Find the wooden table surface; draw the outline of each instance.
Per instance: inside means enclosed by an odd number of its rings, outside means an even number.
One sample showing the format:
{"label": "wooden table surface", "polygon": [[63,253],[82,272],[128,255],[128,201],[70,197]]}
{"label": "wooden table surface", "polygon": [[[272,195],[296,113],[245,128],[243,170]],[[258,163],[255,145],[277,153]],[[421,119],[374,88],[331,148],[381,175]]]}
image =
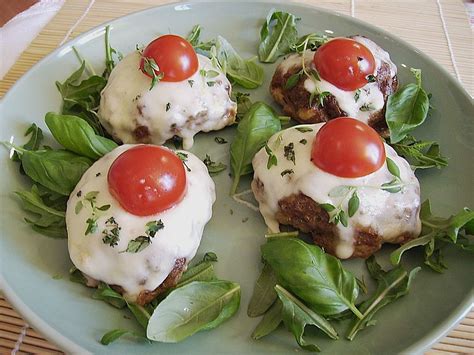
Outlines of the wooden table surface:
{"label": "wooden table surface", "polygon": [[[414,45],[439,63],[458,79],[470,94],[474,94],[473,35],[463,3],[459,0],[393,0],[389,1],[379,0],[300,0],[299,2],[313,5],[350,15],[384,29]],[[64,6],[53,20],[46,26],[0,83],[0,98],[28,70],[37,62],[66,41],[102,23],[132,12],[174,1],[160,0],[66,0]],[[7,300],[0,296],[0,353],[61,353],[58,349],[26,324],[22,318],[11,307]],[[466,316],[454,330],[429,350],[427,354],[474,353],[474,309]]]}

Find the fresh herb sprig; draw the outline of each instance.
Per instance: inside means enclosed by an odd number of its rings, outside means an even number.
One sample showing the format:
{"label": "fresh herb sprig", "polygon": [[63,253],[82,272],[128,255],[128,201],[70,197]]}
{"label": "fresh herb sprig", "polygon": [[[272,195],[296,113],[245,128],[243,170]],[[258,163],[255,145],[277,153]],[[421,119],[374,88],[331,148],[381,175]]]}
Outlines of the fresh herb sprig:
{"label": "fresh herb sprig", "polygon": [[128,252],[126,253],[136,253],[140,252],[148,247],[152,242],[152,240],[155,236],[157,232],[165,227],[161,219],[159,220],[151,221],[146,224],[145,235],[141,235],[129,241],[126,249],[120,253]]}

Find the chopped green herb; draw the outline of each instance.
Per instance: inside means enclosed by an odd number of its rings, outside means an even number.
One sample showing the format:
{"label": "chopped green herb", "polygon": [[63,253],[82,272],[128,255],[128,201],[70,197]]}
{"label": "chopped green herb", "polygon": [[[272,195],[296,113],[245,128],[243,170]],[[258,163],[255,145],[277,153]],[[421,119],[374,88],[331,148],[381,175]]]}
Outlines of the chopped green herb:
{"label": "chopped green herb", "polygon": [[105,223],[106,228],[102,232],[103,236],[102,240],[104,244],[107,244],[112,247],[118,245],[119,239],[119,234],[121,229],[114,218],[115,217],[110,217]]}
{"label": "chopped green herb", "polygon": [[302,139],[298,142],[301,144],[306,145],[307,144],[307,140],[306,139]]}
{"label": "chopped green herb", "polygon": [[152,79],[151,85],[149,89],[150,90],[152,90],[155,85],[164,77],[164,73],[160,72],[160,68],[159,67],[153,58],[143,57],[142,57],[144,61],[143,62],[143,67],[142,72],[151,77]]}
{"label": "chopped green herb", "polygon": [[188,80],[188,83],[192,89],[194,82],[194,80]]}
{"label": "chopped green herb", "polygon": [[269,169],[273,166],[277,166],[277,158],[274,154],[272,150],[269,148],[267,144],[265,144],[265,150],[268,156],[267,167],[267,169]]}
{"label": "chopped green herb", "polygon": [[191,170],[187,164],[186,164],[188,156],[188,154],[181,152],[176,152],[176,155],[180,158],[183,163],[183,164],[186,168],[189,173]]}
{"label": "chopped green herb", "polygon": [[217,163],[217,162],[212,161],[211,157],[207,154],[204,160],[203,161],[207,168],[209,173],[211,176],[216,175],[221,172],[225,170],[226,170],[227,167],[228,166],[220,162]]}
{"label": "chopped green herb", "polygon": [[212,87],[217,83],[214,81],[209,81],[207,82],[206,83],[208,87]]}
{"label": "chopped green herb", "polygon": [[166,105],[166,112],[170,110],[171,106],[171,103],[168,102]]}
{"label": "chopped green herb", "polygon": [[361,90],[359,89],[357,89],[354,95],[354,99],[356,103],[358,101],[360,97],[360,94]]}
{"label": "chopped green herb", "polygon": [[281,175],[282,177],[289,174],[293,174],[294,172],[294,170],[292,169],[285,169],[285,170],[281,172]]}
{"label": "chopped green herb", "polygon": [[368,82],[369,83],[376,82],[376,77],[373,75],[371,74],[366,77],[366,78]]}
{"label": "chopped green herb", "polygon": [[313,129],[309,127],[301,126],[303,127],[296,127],[295,129],[302,133],[311,132],[313,131]]}
{"label": "chopped green herb", "polygon": [[292,161],[294,165],[296,164],[295,161],[295,156],[294,145],[291,141],[289,144],[284,147],[284,158],[285,156],[287,160]]}
{"label": "chopped green herb", "polygon": [[222,137],[215,137],[214,140],[217,144],[224,144],[228,143],[227,140],[226,140]]}
{"label": "chopped green herb", "polygon": [[363,105],[359,108],[360,111],[365,112],[374,110],[374,108],[372,104],[368,103],[367,103]]}

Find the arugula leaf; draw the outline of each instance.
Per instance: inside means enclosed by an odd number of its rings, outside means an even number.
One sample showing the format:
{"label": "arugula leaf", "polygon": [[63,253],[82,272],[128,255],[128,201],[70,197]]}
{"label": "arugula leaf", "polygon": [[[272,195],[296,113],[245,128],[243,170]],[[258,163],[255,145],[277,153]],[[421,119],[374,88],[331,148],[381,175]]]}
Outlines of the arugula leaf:
{"label": "arugula leaf", "polygon": [[363,316],[356,307],[354,303],[358,295],[359,290],[356,279],[350,272],[344,269],[339,259],[323,252],[318,246],[308,244],[297,238],[277,238],[271,240],[262,246],[262,257],[272,268],[276,275],[279,283],[302,300],[312,309],[316,312],[323,315],[331,315],[339,313],[349,308],[359,317]]}
{"label": "arugula leaf", "polygon": [[268,264],[265,263],[260,275],[255,284],[253,293],[248,306],[247,313],[249,317],[255,317],[260,316],[266,312],[275,302],[277,295],[274,289],[277,283],[277,279],[276,276]]}
{"label": "arugula leaf", "polygon": [[399,155],[405,158],[410,164],[413,170],[420,168],[422,169],[435,167],[439,169],[443,168],[448,165],[447,159],[441,155],[438,142],[417,140],[412,135],[408,135],[397,143],[390,143],[397,153]]}
{"label": "arugula leaf", "polygon": [[[283,321],[282,316],[282,312],[283,306],[282,302],[277,298],[275,301],[264,315],[262,319],[257,326],[253,332],[251,336],[253,339],[257,340],[269,334],[275,330],[281,323]],[[276,296],[276,291],[274,291],[274,292]]]}
{"label": "arugula leaf", "polygon": [[87,280],[80,270],[74,266],[70,268],[69,273],[69,281],[77,283],[87,286]]}
{"label": "arugula leaf", "polygon": [[80,117],[68,115],[61,115],[53,112],[46,113],[45,121],[53,136],[62,146],[71,151],[80,155],[96,160],[117,147],[117,145],[114,141],[96,134],[90,125]]}
{"label": "arugula leaf", "polygon": [[247,89],[253,89],[262,85],[264,76],[263,68],[256,63],[251,59],[244,60],[235,50],[225,38],[218,36],[215,45],[215,55],[221,68],[231,81]]}
{"label": "arugula leaf", "polygon": [[15,193],[21,200],[23,209],[34,214],[35,218],[33,219],[25,218],[26,222],[32,225],[33,229],[38,232],[49,237],[62,239],[67,238],[67,235],[65,223],[65,212],[63,211],[57,210],[46,205],[41,197],[37,186],[33,185],[30,191],[16,191]]}
{"label": "arugula leaf", "polygon": [[320,351],[319,347],[314,344],[307,343],[303,337],[306,325],[313,325],[321,330],[332,339],[338,339],[338,335],[336,331],[325,318],[316,313],[288,291],[280,285],[276,285],[275,288],[279,298],[283,305],[282,315],[283,321],[288,329],[292,332],[299,346],[305,350],[312,351]]}
{"label": "arugula leaf", "polygon": [[272,9],[267,16],[265,22],[260,31],[260,42],[258,52],[260,62],[269,63],[273,63],[280,57],[290,52],[292,47],[296,44],[298,38],[296,24],[298,19],[293,15],[289,13]]}
{"label": "arugula leaf", "polygon": [[388,271],[383,271],[373,255],[366,260],[366,265],[370,275],[377,281],[377,289],[373,295],[358,308],[363,312],[363,317],[354,321],[347,336],[348,340],[353,340],[359,331],[374,323],[373,318],[376,312],[388,304],[407,294],[411,283],[414,277],[421,268],[415,268],[409,273],[404,270],[400,265]]}
{"label": "arugula leaf", "polygon": [[126,303],[127,307],[134,316],[140,325],[146,330],[148,325],[149,320],[151,316],[149,312],[142,306],[134,303],[130,303],[128,302]]}
{"label": "arugula leaf", "polygon": [[425,264],[437,272],[442,272],[446,267],[442,262],[441,247],[448,245],[453,245],[465,250],[470,250],[474,244],[470,244],[465,235],[474,235],[474,232],[471,226],[474,220],[474,211],[465,208],[456,214],[447,218],[437,217],[432,214],[430,201],[426,200],[421,206],[420,215],[422,226],[422,231],[419,237],[406,243],[390,254],[390,259],[393,265],[399,265],[402,255],[408,250],[420,246],[425,246]]}
{"label": "arugula leaf", "polygon": [[240,301],[240,286],[234,282],[217,280],[204,282],[196,281],[190,283],[171,292],[156,308],[149,321],[147,331],[147,338],[151,340],[163,342],[178,342],[188,337],[201,330],[208,330],[216,327],[235,314],[239,307]]}
{"label": "arugula leaf", "polygon": [[114,329],[104,334],[100,341],[102,345],[108,345],[118,339],[124,335],[128,333],[133,335],[133,333],[127,330],[121,329]]}
{"label": "arugula leaf", "polygon": [[415,77],[416,83],[411,83],[404,86],[396,92],[388,97],[385,118],[390,131],[390,142],[397,143],[404,139],[409,133],[424,122],[427,116],[429,108],[429,97],[421,85],[421,70],[412,68],[411,70]]}
{"label": "arugula leaf", "polygon": [[105,26],[105,37],[104,35],[105,43],[105,69],[102,75],[104,79],[108,80],[110,74],[115,66],[114,56],[115,54],[118,58],[119,61],[123,58],[122,54],[112,47],[111,48],[110,41],[110,25]]}
{"label": "arugula leaf", "polygon": [[127,303],[119,293],[114,290],[107,284],[103,282],[100,282],[97,288],[92,295],[93,299],[105,301],[115,307],[120,309],[125,307]]}
{"label": "arugula leaf", "polygon": [[187,41],[194,47],[198,45],[200,41],[201,26],[199,24],[194,26],[193,27],[191,31],[186,38]]}
{"label": "arugula leaf", "polygon": [[85,157],[80,156],[65,150],[43,150],[31,151],[25,150],[20,152],[21,154],[22,165],[27,175],[34,181],[57,193],[68,196],[77,184],[84,173],[92,164],[91,160]]}
{"label": "arugula leaf", "polygon": [[328,41],[328,36],[315,33],[310,33],[299,38],[297,41],[290,49],[293,52],[302,53],[304,50],[305,47],[308,50],[314,51],[315,50],[320,46]]}
{"label": "arugula leaf", "polygon": [[265,144],[273,134],[281,130],[281,124],[275,111],[269,106],[262,102],[256,102],[250,108],[238,124],[235,138],[231,145],[230,150],[231,168],[234,179],[230,194],[235,194],[241,176],[252,172],[252,167],[251,163],[254,156]]}
{"label": "arugula leaf", "polygon": [[[25,137],[30,136],[28,142],[23,145],[22,148],[26,150],[38,150],[40,146],[43,139],[43,134],[41,129],[34,123],[32,123],[28,129],[26,131],[24,135]],[[17,151],[14,151],[14,152],[11,159],[14,161],[21,161]],[[20,173],[24,173],[22,169],[20,164]]]}
{"label": "arugula leaf", "polygon": [[85,69],[85,61],[83,61],[79,69],[72,73],[70,77],[66,79],[63,83],[56,81],[56,85],[61,95],[63,100],[61,113],[67,115],[73,115],[78,116],[87,121],[94,130],[96,134],[103,136],[107,136],[106,132],[100,123],[96,112],[100,103],[100,94],[106,83],[106,79],[100,76],[93,75],[82,81],[80,81]]}

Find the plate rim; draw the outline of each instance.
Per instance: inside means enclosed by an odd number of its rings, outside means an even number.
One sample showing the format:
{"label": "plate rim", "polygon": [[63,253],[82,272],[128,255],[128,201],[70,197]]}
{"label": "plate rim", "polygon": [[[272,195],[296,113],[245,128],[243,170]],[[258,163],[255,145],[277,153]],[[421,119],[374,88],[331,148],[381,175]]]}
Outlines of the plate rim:
{"label": "plate rim", "polygon": [[[442,72],[447,77],[450,84],[454,85],[466,99],[472,101],[472,97],[463,86],[459,80],[436,61],[418,48],[386,30],[354,17],[331,10],[295,1],[290,3],[284,0],[227,0],[222,1],[216,0],[210,0],[182,1],[177,0],[172,2],[135,11],[102,23],[69,40],[38,61],[10,87],[0,100],[0,109],[15,89],[28,79],[32,72],[66,48],[70,48],[85,37],[100,30],[105,31],[105,26],[120,21],[126,18],[133,17],[162,8],[173,8],[177,6],[188,6],[191,12],[195,6],[205,6],[217,3],[232,6],[240,6],[244,3],[254,3],[272,4],[276,6],[297,7],[324,13],[343,18],[344,20],[377,32],[390,40],[400,43]],[[69,353],[91,354],[88,350],[51,327],[45,320],[41,318],[27,305],[21,299],[7,282],[3,275],[4,271],[0,269],[0,290],[18,313],[48,340]],[[451,331],[456,324],[469,313],[474,304],[474,285],[470,293],[466,295],[453,312],[433,329],[404,350],[403,353],[421,353],[437,342],[444,336]]]}

